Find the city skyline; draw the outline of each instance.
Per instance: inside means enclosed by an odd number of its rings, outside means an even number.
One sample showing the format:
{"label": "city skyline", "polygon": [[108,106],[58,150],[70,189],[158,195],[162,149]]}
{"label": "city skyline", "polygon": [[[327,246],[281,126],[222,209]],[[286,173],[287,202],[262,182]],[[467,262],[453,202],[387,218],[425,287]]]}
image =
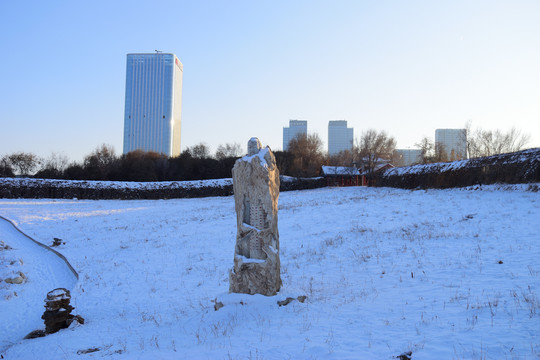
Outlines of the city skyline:
{"label": "city skyline", "polygon": [[52,0],[46,3],[1,2],[0,38],[6,52],[0,59],[0,100],[0,155],[23,151],[47,157],[53,152],[63,153],[76,162],[103,143],[112,145],[118,154],[122,152],[125,91],[125,54],[158,50],[177,54],[185,66],[182,119],[182,150],[201,142],[208,143],[213,153],[219,144],[236,142],[244,145],[253,135],[276,151],[282,146],[282,129],[289,119],[309,119],[309,131],[325,137],[328,119],[346,119],[358,138],[367,129],[384,130],[396,139],[398,148],[411,148],[425,136],[432,137],[436,128],[463,128],[469,120],[475,128],[507,130],[513,126],[532,137],[527,147],[540,147],[540,46],[539,2],[520,0],[510,2],[474,1],[437,2],[415,1],[390,3],[302,1],[247,2],[205,4],[168,1],[153,3],[120,1],[116,2],[69,3]]}

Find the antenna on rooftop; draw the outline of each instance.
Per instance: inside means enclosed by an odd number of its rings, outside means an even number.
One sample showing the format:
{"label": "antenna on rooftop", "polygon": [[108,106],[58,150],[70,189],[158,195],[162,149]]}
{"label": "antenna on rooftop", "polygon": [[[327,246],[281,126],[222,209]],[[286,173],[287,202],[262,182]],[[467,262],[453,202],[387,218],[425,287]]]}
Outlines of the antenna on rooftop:
{"label": "antenna on rooftop", "polygon": [[159,50],[155,50],[156,53],[159,54],[163,52]]}

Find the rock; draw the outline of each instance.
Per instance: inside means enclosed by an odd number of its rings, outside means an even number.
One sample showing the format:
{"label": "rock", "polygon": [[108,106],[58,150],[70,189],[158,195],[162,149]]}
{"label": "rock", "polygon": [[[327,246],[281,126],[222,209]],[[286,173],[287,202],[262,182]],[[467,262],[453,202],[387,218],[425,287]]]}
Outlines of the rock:
{"label": "rock", "polygon": [[277,302],[279,306],[285,306],[292,302],[296,300],[300,302],[300,303],[304,303],[307,297],[302,295],[303,296],[298,296],[296,299],[291,297],[287,297],[285,300],[279,301]]}
{"label": "rock", "polygon": [[275,157],[269,148],[262,149],[258,138],[252,138],[248,144],[248,155],[237,160],[232,170],[234,195],[237,218],[237,233],[233,269],[229,272],[230,292],[273,296],[278,292],[281,286],[279,250],[278,217],[277,218],[280,179]]}
{"label": "rock", "polygon": [[259,139],[255,137],[252,137],[248,142],[248,156],[251,156],[256,154],[262,149],[262,145]]}
{"label": "rock", "polygon": [[44,330],[34,330],[24,337],[24,339],[32,339],[46,336],[46,334]]}
{"label": "rock", "polygon": [[7,278],[4,280],[6,283],[13,284],[21,284],[26,280],[26,276],[21,272],[19,272],[19,276],[11,278]]}
{"label": "rock", "polygon": [[409,351],[404,353],[403,353],[395,357],[398,359],[401,360],[411,360],[412,352],[413,351]]}
{"label": "rock", "polygon": [[70,327],[72,323],[77,323],[83,325],[85,323],[85,319],[81,316],[80,315],[76,315],[72,318],[67,320],[68,327],[69,325]]}
{"label": "rock", "polygon": [[64,243],[63,240],[59,238],[53,238],[53,244],[50,246],[55,247],[57,247],[61,245],[65,245],[65,241]]}
{"label": "rock", "polygon": [[46,304],[45,306],[46,310],[42,316],[46,327],[45,332],[48,334],[54,333],[69,326],[73,322],[74,316],[70,314],[74,308],[69,304],[71,297],[69,290],[62,288],[58,288],[47,293],[47,298],[44,300]]}
{"label": "rock", "polygon": [[77,351],[77,355],[86,354],[96,352],[101,350],[102,349],[95,347],[97,348],[91,348]]}
{"label": "rock", "polygon": [[289,304],[291,302],[295,300],[294,298],[289,297],[284,300],[280,301],[277,302],[279,306],[285,306]]}
{"label": "rock", "polygon": [[9,278],[5,281],[6,283],[17,284],[22,284],[24,282],[24,278],[23,278],[20,276],[13,278]]}
{"label": "rock", "polygon": [[215,311],[217,311],[223,307],[224,307],[224,304],[221,302],[217,301],[217,297],[214,301],[215,305],[214,306]]}

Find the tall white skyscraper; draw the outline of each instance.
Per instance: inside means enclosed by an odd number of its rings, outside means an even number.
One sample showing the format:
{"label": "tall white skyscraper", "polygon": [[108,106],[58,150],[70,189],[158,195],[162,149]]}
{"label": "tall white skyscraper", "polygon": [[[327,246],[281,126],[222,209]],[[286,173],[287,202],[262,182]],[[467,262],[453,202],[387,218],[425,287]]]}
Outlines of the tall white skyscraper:
{"label": "tall white skyscraper", "polygon": [[287,151],[289,146],[289,142],[299,134],[303,134],[307,135],[307,120],[289,120],[289,127],[283,127],[283,151]]}
{"label": "tall white skyscraper", "polygon": [[135,150],[152,151],[164,154],[168,156],[176,156],[180,155],[181,127],[181,108],[183,65],[173,53],[156,53],[146,54],[127,54],[124,126],[124,141],[123,154]]}
{"label": "tall white skyscraper", "polygon": [[351,150],[353,148],[354,130],[353,128],[347,128],[347,120],[335,120],[333,121],[329,121],[328,130],[328,154],[333,155],[337,154],[341,151],[347,150]]}
{"label": "tall white skyscraper", "polygon": [[435,134],[435,144],[442,144],[445,152],[449,161],[456,160],[467,159],[467,133],[466,129],[436,129]]}

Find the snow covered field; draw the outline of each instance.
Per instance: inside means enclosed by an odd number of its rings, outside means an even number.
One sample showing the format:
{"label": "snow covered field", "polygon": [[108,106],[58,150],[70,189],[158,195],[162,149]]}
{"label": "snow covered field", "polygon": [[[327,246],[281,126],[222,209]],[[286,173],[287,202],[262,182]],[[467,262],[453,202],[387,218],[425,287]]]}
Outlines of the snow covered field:
{"label": "snow covered field", "polygon": [[[228,294],[228,271],[232,266],[236,233],[233,197],[145,201],[0,200],[0,214],[16,223],[27,234],[48,245],[56,236],[67,243],[58,248],[79,273],[79,280],[72,288],[73,313],[82,315],[87,322],[39,339],[19,340],[9,326],[0,335],[0,354],[6,359],[72,359],[93,358],[178,359],[391,359],[410,350],[414,359],[537,359],[540,355],[540,192],[527,191],[528,185],[444,190],[412,191],[384,188],[327,188],[280,194],[279,219],[283,288],[277,297]],[[13,250],[0,250],[0,279],[24,271],[29,281],[17,286],[0,282],[0,318],[25,319],[25,314],[37,314],[29,331],[42,327],[44,293],[38,295],[32,312],[23,305],[7,313],[10,302],[31,298],[40,276],[30,267],[36,254],[26,254],[12,244]],[[306,294],[307,302],[278,307],[277,301]],[[216,298],[226,306],[215,312],[213,302]],[[0,240],[9,241],[0,231]]]}

